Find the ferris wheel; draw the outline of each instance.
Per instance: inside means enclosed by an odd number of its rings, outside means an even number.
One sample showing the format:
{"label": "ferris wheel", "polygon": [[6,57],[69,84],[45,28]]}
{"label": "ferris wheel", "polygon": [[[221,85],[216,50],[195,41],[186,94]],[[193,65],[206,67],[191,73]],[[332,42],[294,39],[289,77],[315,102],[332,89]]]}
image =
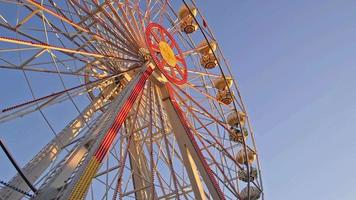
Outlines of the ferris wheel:
{"label": "ferris wheel", "polygon": [[[9,89],[5,93],[12,98],[1,97],[0,130],[10,130],[8,134],[0,133],[1,147],[9,159],[1,159],[2,165],[6,163],[13,169],[11,174],[3,174],[0,167],[0,199],[141,199],[231,199],[252,200],[263,199],[262,181],[256,146],[248,115],[230,68],[208,23],[194,1],[137,0],[1,0],[0,5],[0,64],[2,87]],[[11,132],[20,129],[22,135],[13,136]],[[26,159],[19,164],[18,156],[26,155]]]}

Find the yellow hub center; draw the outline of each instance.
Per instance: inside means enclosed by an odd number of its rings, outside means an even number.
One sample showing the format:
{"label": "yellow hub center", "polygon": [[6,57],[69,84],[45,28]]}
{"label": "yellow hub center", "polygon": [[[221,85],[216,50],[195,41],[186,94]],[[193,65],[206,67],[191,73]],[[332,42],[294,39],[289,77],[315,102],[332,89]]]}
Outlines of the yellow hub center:
{"label": "yellow hub center", "polygon": [[175,66],[177,62],[175,55],[173,50],[167,42],[162,41],[160,42],[159,43],[159,49],[161,53],[163,58],[167,63],[167,64],[171,66]]}

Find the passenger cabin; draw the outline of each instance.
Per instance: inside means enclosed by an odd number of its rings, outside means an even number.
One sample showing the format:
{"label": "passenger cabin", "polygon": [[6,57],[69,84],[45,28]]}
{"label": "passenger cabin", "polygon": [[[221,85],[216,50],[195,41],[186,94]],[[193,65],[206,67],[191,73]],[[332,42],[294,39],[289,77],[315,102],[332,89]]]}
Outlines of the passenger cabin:
{"label": "passenger cabin", "polygon": [[240,111],[234,111],[230,113],[227,118],[227,123],[231,126],[239,126],[244,127],[246,120],[246,114],[244,112]]}
{"label": "passenger cabin", "polygon": [[246,128],[243,128],[242,131],[238,128],[234,127],[230,127],[229,138],[231,141],[240,143],[242,144],[246,142],[248,136],[248,132]]}
{"label": "passenger cabin", "polygon": [[217,47],[217,43],[214,41],[210,41],[209,43],[205,40],[204,39],[197,47],[197,49],[199,53],[201,56],[200,62],[202,67],[206,68],[207,69],[211,69],[216,67],[218,63],[215,57],[213,52],[215,52]]}
{"label": "passenger cabin", "polygon": [[246,114],[240,111],[233,110],[227,117],[227,122],[230,126],[229,137],[231,141],[235,142],[242,143],[242,144],[246,142],[248,135],[248,130],[245,128],[244,127],[246,119]]}
{"label": "passenger cabin", "polygon": [[250,177],[250,179],[249,179],[247,174],[247,170],[239,170],[238,173],[238,179],[242,181],[246,182],[250,181],[251,182],[255,180],[257,178],[258,174],[257,169],[253,167],[251,167],[249,171]]}
{"label": "passenger cabin", "polygon": [[231,104],[233,100],[233,95],[230,91],[229,88],[231,88],[233,82],[231,77],[221,77],[215,80],[214,81],[214,87],[218,90],[216,98],[219,101],[227,105]]}
{"label": "passenger cabin", "polygon": [[[248,187],[245,187],[240,193],[241,200],[257,200],[259,199],[261,195],[261,191],[257,188],[256,187],[250,186],[250,190],[248,190]],[[250,191],[250,197],[249,199],[248,191]]]}
{"label": "passenger cabin", "polygon": [[247,160],[246,162],[246,157],[245,150],[243,147],[237,154],[236,157],[236,161],[240,164],[247,164],[245,163],[251,164],[255,161],[256,157],[256,153],[249,149],[246,149],[247,151]]}
{"label": "passenger cabin", "polygon": [[[184,5],[183,4],[179,11],[178,16],[179,16],[180,24],[181,31],[187,33],[185,34],[190,34],[197,30],[198,28],[198,26],[195,21],[194,18],[197,14],[197,9],[193,7],[186,8],[188,7]],[[192,15],[193,13],[193,17]]]}

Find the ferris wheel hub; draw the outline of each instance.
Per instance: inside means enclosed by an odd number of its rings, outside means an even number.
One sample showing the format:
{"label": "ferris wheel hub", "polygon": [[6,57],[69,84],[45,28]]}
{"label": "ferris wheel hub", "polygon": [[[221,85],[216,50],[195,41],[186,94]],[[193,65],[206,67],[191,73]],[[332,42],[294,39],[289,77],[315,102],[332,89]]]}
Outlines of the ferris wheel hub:
{"label": "ferris wheel hub", "polygon": [[147,26],[145,33],[146,33],[146,42],[153,61],[159,70],[162,75],[170,82],[174,84],[181,85],[186,83],[188,74],[187,70],[187,66],[182,51],[173,37],[165,28],[160,25],[155,23],[152,23]]}
{"label": "ferris wheel hub", "polygon": [[139,54],[143,59],[143,60],[147,62],[148,61],[151,59],[150,53],[148,49],[146,48],[142,48],[144,47],[140,48],[138,52]]}
{"label": "ferris wheel hub", "polygon": [[170,47],[168,43],[164,41],[160,41],[159,44],[159,48],[163,58],[167,63],[167,64],[171,66],[175,66],[177,64],[177,60],[174,53],[173,49]]}

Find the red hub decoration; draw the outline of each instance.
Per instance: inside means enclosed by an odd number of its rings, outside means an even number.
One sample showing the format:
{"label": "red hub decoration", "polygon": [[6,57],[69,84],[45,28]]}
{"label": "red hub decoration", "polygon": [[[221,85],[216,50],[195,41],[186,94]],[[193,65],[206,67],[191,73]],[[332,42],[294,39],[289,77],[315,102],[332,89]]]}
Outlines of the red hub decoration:
{"label": "red hub decoration", "polygon": [[181,50],[172,36],[167,30],[160,25],[155,23],[152,23],[147,26],[146,31],[146,40],[151,55],[155,63],[163,75],[171,82],[178,85],[181,85],[187,82],[187,68],[185,60]]}

